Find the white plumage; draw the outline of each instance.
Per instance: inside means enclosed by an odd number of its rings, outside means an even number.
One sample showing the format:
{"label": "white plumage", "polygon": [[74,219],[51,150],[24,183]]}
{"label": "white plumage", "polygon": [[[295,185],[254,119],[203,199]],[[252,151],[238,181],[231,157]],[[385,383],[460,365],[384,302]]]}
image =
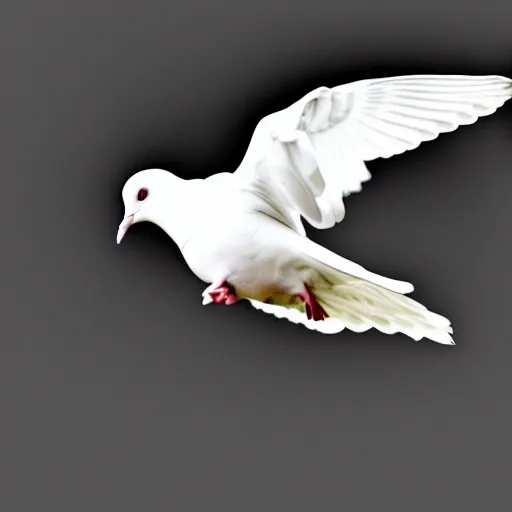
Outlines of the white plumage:
{"label": "white plumage", "polygon": [[360,81],[332,88],[320,87],[287,108],[262,119],[256,128],[243,161],[234,173],[222,173],[203,180],[183,180],[168,172],[156,169],[142,171],[129,178],[123,189],[125,216],[118,233],[118,243],[133,222],[150,221],[160,226],[175,240],[190,268],[201,280],[212,284],[203,292],[204,303],[215,302],[233,303],[240,298],[248,299],[257,309],[325,333],[339,332],[345,328],[359,333],[373,327],[387,334],[401,332],[417,340],[425,337],[443,344],[453,344],[451,322],[404,295],[414,290],[411,284],[376,275],[316,244],[306,237],[302,219],[319,229],[326,229],[343,220],[345,214],[344,197],[361,190],[363,183],[372,178],[364,162],[379,158],[387,158],[415,148],[420,144],[494,112],[512,96],[512,80],[501,76],[414,75]]}

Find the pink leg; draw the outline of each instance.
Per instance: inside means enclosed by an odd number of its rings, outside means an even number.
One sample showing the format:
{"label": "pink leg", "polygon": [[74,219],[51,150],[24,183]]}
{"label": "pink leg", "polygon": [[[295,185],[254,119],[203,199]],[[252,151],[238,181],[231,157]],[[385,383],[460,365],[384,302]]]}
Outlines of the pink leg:
{"label": "pink leg", "polygon": [[314,294],[312,293],[307,285],[305,285],[305,290],[302,294],[298,294],[299,297],[304,300],[305,304],[306,312],[308,319],[312,319],[316,321],[321,321],[328,317],[328,315],[323,308],[318,302]]}
{"label": "pink leg", "polygon": [[220,281],[208,288],[208,293],[212,300],[216,303],[223,303],[229,305],[236,303],[240,300],[236,293],[235,289],[224,279]]}

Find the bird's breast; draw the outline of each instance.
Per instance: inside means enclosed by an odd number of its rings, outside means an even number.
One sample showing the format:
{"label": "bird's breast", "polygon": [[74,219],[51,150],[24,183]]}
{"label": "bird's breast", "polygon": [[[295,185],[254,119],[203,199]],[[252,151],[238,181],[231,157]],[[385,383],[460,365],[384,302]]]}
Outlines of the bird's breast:
{"label": "bird's breast", "polygon": [[290,280],[288,273],[292,259],[289,251],[284,247],[280,229],[289,230],[276,221],[255,212],[226,218],[211,217],[195,230],[181,251],[188,265],[195,275],[205,282],[212,283],[220,279],[227,279],[235,288],[239,296],[261,300],[282,290],[285,282]]}

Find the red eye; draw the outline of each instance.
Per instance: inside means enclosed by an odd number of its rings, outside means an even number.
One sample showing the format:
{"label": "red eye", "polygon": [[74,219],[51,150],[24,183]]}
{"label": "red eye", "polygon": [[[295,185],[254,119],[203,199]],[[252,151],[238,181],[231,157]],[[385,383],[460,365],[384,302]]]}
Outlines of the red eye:
{"label": "red eye", "polygon": [[137,196],[137,200],[140,201],[144,201],[148,195],[148,190],[145,188],[141,188],[138,193]]}

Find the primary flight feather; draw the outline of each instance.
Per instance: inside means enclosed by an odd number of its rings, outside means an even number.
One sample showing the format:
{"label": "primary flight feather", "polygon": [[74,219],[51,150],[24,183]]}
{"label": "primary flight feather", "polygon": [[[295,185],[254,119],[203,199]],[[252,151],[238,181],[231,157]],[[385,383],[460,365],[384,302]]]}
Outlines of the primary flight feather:
{"label": "primary flight feather", "polygon": [[387,158],[415,148],[420,144],[494,112],[512,96],[512,79],[500,76],[413,75],[359,81],[332,88],[320,87],[285,109],[265,117],[258,123],[244,158],[235,173],[220,173],[203,180],[184,180],[164,170],[148,169],[135,174],[126,181],[122,193],[126,213],[117,234],[118,244],[132,223],[147,221],[157,224],[174,240],[191,270],[203,281],[210,284],[203,292],[203,304],[214,302],[230,305],[246,298],[257,309],[325,333],[335,333],[347,328],[358,333],[373,328],[388,334],[403,333],[416,340],[427,338],[442,344],[453,344],[451,322],[404,295],[414,291],[411,284],[377,275],[315,243],[306,237],[302,219],[318,229],[326,229],[343,220],[345,214],[344,197],[361,190],[363,183],[371,178],[364,162],[379,158]]}

